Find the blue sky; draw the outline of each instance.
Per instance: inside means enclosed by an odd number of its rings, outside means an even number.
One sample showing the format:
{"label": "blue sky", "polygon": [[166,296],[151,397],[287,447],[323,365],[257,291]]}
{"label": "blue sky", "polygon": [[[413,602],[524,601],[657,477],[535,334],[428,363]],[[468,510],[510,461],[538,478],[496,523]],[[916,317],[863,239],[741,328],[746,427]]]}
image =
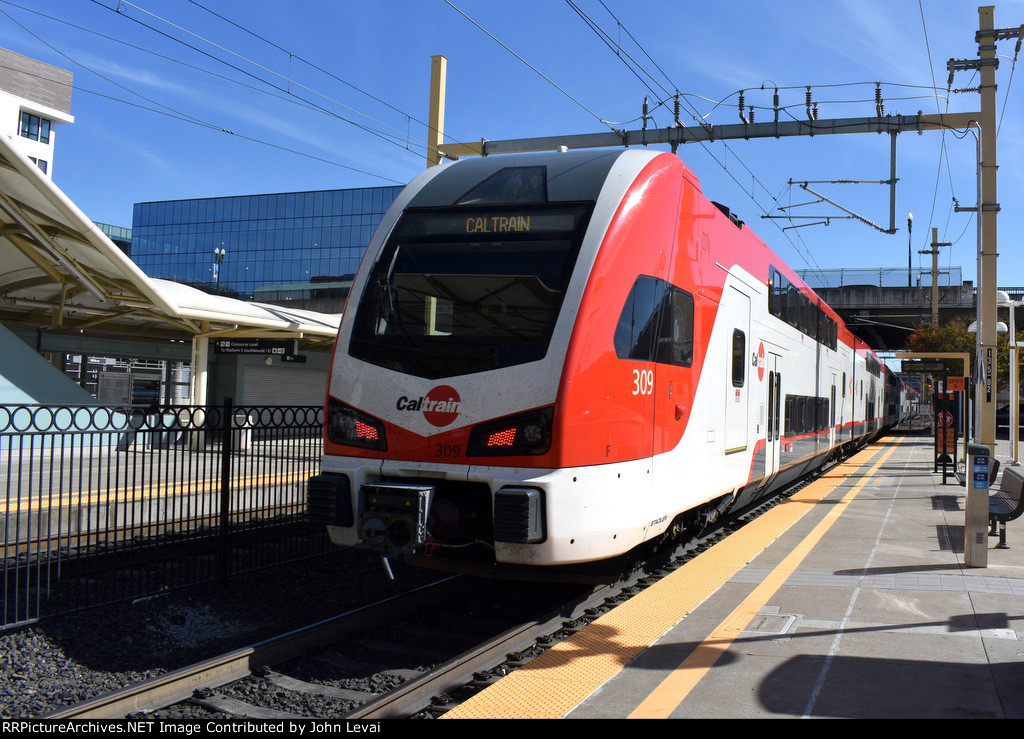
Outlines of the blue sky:
{"label": "blue sky", "polygon": [[[65,0],[39,7],[27,0],[0,0],[0,45],[74,72],[73,124],[57,129],[54,181],[94,220],[130,227],[134,202],[197,197],[403,184],[423,168],[431,55],[448,57],[446,135],[458,141],[494,140],[636,128],[645,96],[651,99],[653,127],[671,123],[671,107],[656,105],[676,90],[685,96],[682,122],[736,123],[739,89],[757,121],[770,120],[773,88],[790,115],[803,118],[808,84],[820,118],[873,116],[878,82],[886,113],[977,111],[977,93],[947,93],[946,60],[977,58],[978,3],[959,0],[714,0],[529,0],[501,3],[485,0],[308,0],[298,3],[281,0]],[[816,198],[787,183],[791,180],[886,180],[889,176],[889,137],[869,134],[686,145],[678,153],[698,175],[708,198],[727,204],[797,269],[906,267],[909,246],[913,266],[931,266],[925,255],[933,226],[944,243],[939,266],[960,268],[969,281],[976,273],[976,226],[971,213],[954,213],[954,205],[975,206],[975,144],[972,135],[902,134],[897,138],[897,234],[885,235],[825,204],[794,209],[793,213],[831,218],[828,227],[761,217]],[[1024,286],[1024,73],[1015,74],[1013,42],[999,43],[999,284]],[[818,191],[874,223],[888,228],[890,195],[884,185],[825,185]],[[994,1],[997,29],[1024,24],[1024,0]],[[957,72],[953,89],[977,86],[973,72]],[[907,212],[915,215],[910,240],[907,233]],[[632,57],[644,71],[623,63]]]}

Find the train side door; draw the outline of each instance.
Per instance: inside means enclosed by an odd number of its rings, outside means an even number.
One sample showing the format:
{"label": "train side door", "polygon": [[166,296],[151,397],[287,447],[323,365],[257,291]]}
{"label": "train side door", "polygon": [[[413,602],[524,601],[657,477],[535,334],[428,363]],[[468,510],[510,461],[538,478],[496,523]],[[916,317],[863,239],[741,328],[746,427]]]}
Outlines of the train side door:
{"label": "train side door", "polygon": [[784,379],[781,373],[782,363],[780,355],[769,352],[766,356],[766,371],[767,377],[765,402],[767,410],[767,420],[765,432],[765,478],[762,486],[768,486],[775,475],[779,471],[781,458],[781,443],[780,438],[782,406],[782,384]]}
{"label": "train side door", "polygon": [[749,337],[750,297],[734,287],[730,287],[724,296],[719,312],[720,320],[732,328],[729,343],[730,358],[728,364],[728,377],[725,385],[724,432],[724,449],[726,455],[746,450],[748,443],[748,368],[750,364]]}
{"label": "train side door", "polygon": [[832,379],[829,408],[829,437],[828,441],[830,449],[836,445],[837,439],[837,429],[836,425],[837,419],[836,405],[837,397],[837,377],[835,373],[831,374]]}

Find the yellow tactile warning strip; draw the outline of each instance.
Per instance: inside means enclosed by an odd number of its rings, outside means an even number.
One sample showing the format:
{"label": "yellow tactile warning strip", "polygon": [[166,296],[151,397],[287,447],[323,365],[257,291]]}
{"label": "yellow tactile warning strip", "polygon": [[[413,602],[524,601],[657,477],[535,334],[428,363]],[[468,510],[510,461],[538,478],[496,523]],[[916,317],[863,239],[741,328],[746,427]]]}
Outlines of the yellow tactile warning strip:
{"label": "yellow tactile warning strip", "polygon": [[[527,664],[443,715],[443,718],[562,718],[724,584],[747,563],[873,457],[883,445],[875,445],[859,453],[729,537]],[[756,601],[765,600],[780,586],[846,506],[840,505],[820,525],[777,569],[778,577],[770,576],[719,627],[634,713],[634,718],[668,715],[716,660],[760,608]],[[894,444],[843,500],[848,502],[895,448]]]}
{"label": "yellow tactile warning strip", "polygon": [[874,465],[843,497],[814,528],[718,627],[630,714],[629,718],[667,718],[711,668],[718,659],[797,568],[862,488],[895,449],[893,444]]}

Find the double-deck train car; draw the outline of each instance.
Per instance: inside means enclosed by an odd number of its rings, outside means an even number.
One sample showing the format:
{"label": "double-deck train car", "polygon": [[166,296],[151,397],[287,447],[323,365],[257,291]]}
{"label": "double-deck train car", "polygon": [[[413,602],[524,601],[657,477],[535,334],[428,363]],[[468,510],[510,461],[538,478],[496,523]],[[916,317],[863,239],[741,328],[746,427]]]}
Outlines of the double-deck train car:
{"label": "double-deck train car", "polygon": [[873,353],[742,221],[704,196],[697,177],[673,154],[632,149],[483,157],[431,168],[407,186],[380,223],[353,284],[337,339],[326,401],[325,451],[320,474],[308,481],[309,510],[338,546],[367,548],[450,569],[514,576],[532,568],[600,562],[746,505],[900,421],[903,388]]}

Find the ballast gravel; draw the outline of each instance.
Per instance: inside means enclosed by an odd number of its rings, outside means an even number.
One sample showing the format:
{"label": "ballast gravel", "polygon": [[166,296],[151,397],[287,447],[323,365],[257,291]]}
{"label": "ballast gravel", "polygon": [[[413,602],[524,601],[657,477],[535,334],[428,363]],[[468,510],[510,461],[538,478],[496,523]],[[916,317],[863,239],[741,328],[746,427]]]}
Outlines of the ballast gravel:
{"label": "ballast gravel", "polygon": [[0,632],[0,719],[41,717],[53,710],[339,614],[349,610],[437,580],[438,573],[392,563],[390,580],[379,558],[361,551],[345,550],[179,590],[152,597],[93,608]]}

